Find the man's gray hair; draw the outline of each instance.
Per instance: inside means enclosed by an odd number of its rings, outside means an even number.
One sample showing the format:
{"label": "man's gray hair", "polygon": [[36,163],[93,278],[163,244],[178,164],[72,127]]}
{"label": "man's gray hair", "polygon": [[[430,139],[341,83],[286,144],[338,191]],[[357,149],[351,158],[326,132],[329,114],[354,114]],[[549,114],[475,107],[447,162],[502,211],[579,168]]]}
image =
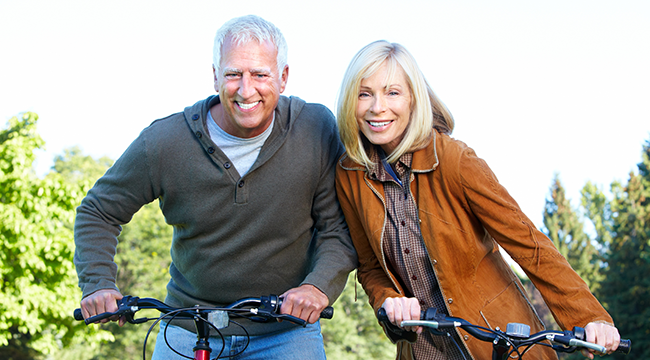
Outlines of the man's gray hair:
{"label": "man's gray hair", "polygon": [[226,37],[230,36],[236,45],[242,45],[254,40],[261,43],[268,40],[274,44],[277,50],[277,62],[278,72],[280,75],[287,64],[288,48],[285,38],[276,26],[258,16],[252,15],[247,15],[231,19],[227,22],[217,31],[214,42],[213,55],[213,65],[216,70],[218,75],[220,74],[220,68],[221,50]]}

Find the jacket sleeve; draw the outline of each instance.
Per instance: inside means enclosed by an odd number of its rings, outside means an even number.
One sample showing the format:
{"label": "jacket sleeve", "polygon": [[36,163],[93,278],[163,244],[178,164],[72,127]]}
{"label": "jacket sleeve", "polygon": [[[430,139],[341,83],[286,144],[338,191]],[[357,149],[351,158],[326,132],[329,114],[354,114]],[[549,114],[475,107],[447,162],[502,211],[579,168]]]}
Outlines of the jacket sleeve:
{"label": "jacket sleeve", "polygon": [[363,197],[361,188],[366,184],[353,181],[351,177],[357,175],[338,166],[336,177],[337,194],[350,231],[351,238],[356,249],[359,263],[358,272],[358,278],[369,298],[370,304],[376,312],[388,297],[400,297],[402,289],[396,289],[393,283],[382,267],[378,255],[371,245],[365,229],[360,219],[360,209],[363,205],[361,202]]}
{"label": "jacket sleeve", "polygon": [[121,225],[128,223],[141,206],[154,200],[155,196],[150,185],[146,162],[143,135],[141,134],[115,163],[96,183],[83,200],[77,210],[74,228],[75,251],[74,262],[79,280],[79,284],[84,297],[100,289],[117,289],[116,283],[117,266],[114,261]]}
{"label": "jacket sleeve", "polygon": [[559,326],[565,329],[575,326],[583,326],[593,321],[601,321],[612,323],[612,319],[593,295],[586,284],[571,267],[567,261],[555,247],[551,240],[536,228],[503,186],[498,181],[496,177],[484,161],[476,156],[472,148],[466,148],[461,154],[459,159],[460,175],[460,182],[468,210],[477,217],[490,235],[521,267],[542,295]]}

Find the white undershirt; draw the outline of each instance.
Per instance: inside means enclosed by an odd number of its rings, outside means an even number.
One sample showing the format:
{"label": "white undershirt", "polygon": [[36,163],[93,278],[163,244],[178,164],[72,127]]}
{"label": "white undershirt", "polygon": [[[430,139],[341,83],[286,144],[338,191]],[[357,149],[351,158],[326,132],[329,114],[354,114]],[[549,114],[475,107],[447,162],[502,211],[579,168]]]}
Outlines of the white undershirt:
{"label": "white undershirt", "polygon": [[208,110],[207,119],[207,124],[209,135],[213,141],[224,153],[231,161],[241,176],[247,173],[256,160],[264,143],[269,136],[273,128],[274,116],[270,125],[264,132],[257,136],[250,138],[240,138],[229,134],[219,127],[211,116],[211,112]]}

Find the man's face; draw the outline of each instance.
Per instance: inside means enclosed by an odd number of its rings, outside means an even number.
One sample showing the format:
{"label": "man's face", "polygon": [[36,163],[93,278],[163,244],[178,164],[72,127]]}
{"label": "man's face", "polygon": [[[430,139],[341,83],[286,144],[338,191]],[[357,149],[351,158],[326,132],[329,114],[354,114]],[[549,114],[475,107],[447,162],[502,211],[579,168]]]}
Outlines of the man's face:
{"label": "man's face", "polygon": [[219,74],[215,73],[215,89],[219,94],[222,107],[224,111],[222,120],[215,118],[218,125],[229,134],[242,138],[250,138],[258,135],[268,128],[273,118],[273,113],[278,103],[280,94],[285,90],[288,74],[288,67],[287,65],[279,75],[277,68],[277,51],[273,43],[269,41],[261,43],[254,40],[242,45],[237,45],[231,41],[231,37],[227,37],[222,45],[221,70]]}

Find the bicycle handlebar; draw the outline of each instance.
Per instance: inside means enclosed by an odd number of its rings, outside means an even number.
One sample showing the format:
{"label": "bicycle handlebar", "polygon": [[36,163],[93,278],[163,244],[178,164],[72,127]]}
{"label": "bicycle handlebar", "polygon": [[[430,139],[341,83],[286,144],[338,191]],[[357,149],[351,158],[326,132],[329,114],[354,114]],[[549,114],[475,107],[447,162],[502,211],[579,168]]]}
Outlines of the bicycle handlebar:
{"label": "bicycle handlebar", "polygon": [[[173,313],[176,318],[186,318],[193,319],[197,316],[196,310],[219,311],[223,311],[235,316],[244,317],[256,322],[264,322],[270,319],[285,320],[304,326],[308,325],[306,321],[296,317],[279,312],[283,299],[275,295],[265,296],[258,298],[249,298],[241,299],[231,304],[224,307],[215,307],[199,306],[187,308],[176,308],[168,305],[159,300],[152,298],[140,298],[128,295],[117,301],[118,309],[114,312],[106,312],[84,319],[80,308],[75,309],[73,315],[75,319],[79,321],[84,320],[86,324],[94,323],[115,316],[125,316],[127,322],[134,323],[142,323],[150,319],[134,319],[133,316],[137,311],[144,309],[154,309],[159,311],[164,314]],[[320,317],[326,319],[331,319],[333,315],[333,308],[330,305],[321,312]]]}
{"label": "bicycle handlebar", "polygon": [[[552,346],[556,351],[565,352],[572,352],[579,348],[587,348],[602,353],[606,352],[605,347],[585,341],[585,333],[583,328],[576,327],[571,331],[565,331],[545,330],[531,335],[511,334],[507,331],[505,333],[499,330],[493,330],[480,327],[460,318],[450,317],[438,313],[434,307],[421,312],[421,320],[409,320],[400,322],[402,327],[415,326],[421,326],[433,329],[447,329],[459,327],[477,339],[488,342],[495,342],[499,339],[507,338],[507,341],[514,347],[533,344],[546,340],[560,344],[565,346]],[[395,333],[401,328],[394,325],[388,320],[385,310],[382,307],[377,314],[378,319]],[[614,351],[618,353],[628,354],[631,350],[631,341],[627,339],[621,339],[618,348]]]}

